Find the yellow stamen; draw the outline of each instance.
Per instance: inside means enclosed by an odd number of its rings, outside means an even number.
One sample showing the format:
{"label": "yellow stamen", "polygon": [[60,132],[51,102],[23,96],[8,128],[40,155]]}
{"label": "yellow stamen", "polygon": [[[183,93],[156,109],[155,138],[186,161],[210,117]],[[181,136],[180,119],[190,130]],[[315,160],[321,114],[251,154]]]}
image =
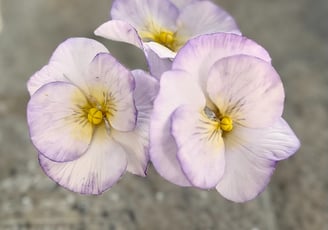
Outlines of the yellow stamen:
{"label": "yellow stamen", "polygon": [[160,33],[154,36],[155,38],[154,40],[159,43],[165,46],[173,51],[175,51],[177,50],[176,43],[176,39],[173,32],[169,31],[161,31]]}
{"label": "yellow stamen", "polygon": [[225,131],[226,132],[230,132],[233,128],[233,121],[230,117],[226,116],[223,116],[220,120],[220,126],[221,130]]}
{"label": "yellow stamen", "polygon": [[177,38],[176,37],[174,33],[174,32],[166,30],[156,28],[149,31],[140,31],[139,33],[141,37],[142,37],[144,41],[148,41],[150,40],[158,43],[168,48],[173,51],[177,51],[179,47],[178,46]]}
{"label": "yellow stamen", "polygon": [[103,115],[102,111],[98,110],[98,109],[93,107],[93,108],[90,109],[88,113],[88,121],[93,124],[96,125],[100,124],[101,123],[103,119]]}
{"label": "yellow stamen", "polygon": [[155,38],[157,41],[158,42],[169,48],[172,48],[173,49],[175,38],[174,39],[174,34],[172,32],[168,31],[162,31],[158,34],[160,35],[155,36]]}

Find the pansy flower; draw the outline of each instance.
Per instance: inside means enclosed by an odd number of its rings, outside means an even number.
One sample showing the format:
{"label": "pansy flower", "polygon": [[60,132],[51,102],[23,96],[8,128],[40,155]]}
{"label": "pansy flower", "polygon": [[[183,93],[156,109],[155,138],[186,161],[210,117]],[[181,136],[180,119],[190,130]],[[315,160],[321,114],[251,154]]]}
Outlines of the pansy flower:
{"label": "pansy flower", "polygon": [[161,79],[159,94],[155,101],[151,124],[151,148],[150,152],[151,160],[157,171],[166,179],[181,186],[194,186],[205,189],[216,188],[218,192],[228,199],[237,202],[242,202],[252,199],[266,187],[278,161],[288,158],[299,148],[299,141],[291,129],[281,116],[283,111],[284,95],[283,86],[279,76],[270,63],[270,58],[267,52],[260,46],[254,42],[244,37],[231,34],[219,33],[210,35],[203,35],[189,41],[179,52],[173,62],[172,70],[164,73]]}
{"label": "pansy flower", "polygon": [[31,96],[27,109],[27,116],[31,139],[39,153],[39,161],[42,168],[47,175],[60,185],[72,191],[84,194],[99,194],[110,188],[122,175],[126,171],[139,175],[144,177],[148,161],[149,131],[149,114],[152,108],[152,102],[157,92],[157,81],[141,70],[129,71],[110,55],[105,47],[96,41],[85,38],[73,38],[65,41],[56,49],[48,64],[30,78],[27,86]]}
{"label": "pansy flower", "polygon": [[233,18],[225,11],[210,1],[194,0],[114,0],[111,10],[111,15],[112,19],[99,27],[94,34],[110,39],[129,43],[138,47],[144,51],[152,74],[159,77],[163,71],[168,70],[171,66],[171,59],[175,57],[176,53],[189,39],[202,34],[207,34],[217,32],[223,32],[241,34]]}

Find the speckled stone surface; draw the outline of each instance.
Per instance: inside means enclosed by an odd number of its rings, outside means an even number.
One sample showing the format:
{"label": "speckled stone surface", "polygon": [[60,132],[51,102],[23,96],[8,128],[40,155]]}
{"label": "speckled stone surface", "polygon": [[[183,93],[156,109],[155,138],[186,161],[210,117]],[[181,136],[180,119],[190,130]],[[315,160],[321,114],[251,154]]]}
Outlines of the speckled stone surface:
{"label": "speckled stone surface", "polygon": [[[165,181],[151,168],[147,179],[126,174],[120,182],[109,191],[100,196],[84,196],[72,193],[58,186],[44,175],[38,164],[36,152],[29,140],[26,118],[26,105],[29,98],[25,83],[33,73],[46,64],[52,52],[59,43],[72,36],[93,37],[93,30],[108,18],[111,2],[107,0],[2,0],[0,7],[3,27],[0,33],[0,206],[0,230],[44,230],[48,229],[75,230],[91,229],[126,230],[264,230],[328,230],[328,54],[328,0],[258,0],[236,1],[226,0],[216,1],[234,16],[244,34],[264,46],[271,54],[274,66],[280,74],[286,90],[285,117],[302,141],[302,146],[296,155],[279,164],[266,191],[254,200],[243,204],[235,204],[224,199],[214,191],[203,191],[195,189],[177,187]],[[96,38],[104,43],[116,57],[130,67],[145,67],[145,61],[141,52],[132,47]]]}

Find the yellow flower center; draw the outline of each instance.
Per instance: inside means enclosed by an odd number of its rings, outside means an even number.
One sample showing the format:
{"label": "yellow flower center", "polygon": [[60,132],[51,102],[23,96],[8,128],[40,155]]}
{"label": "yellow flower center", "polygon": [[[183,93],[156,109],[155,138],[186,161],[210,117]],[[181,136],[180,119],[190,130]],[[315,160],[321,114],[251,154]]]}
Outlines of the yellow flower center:
{"label": "yellow flower center", "polygon": [[220,126],[221,130],[226,131],[224,132],[228,132],[232,131],[233,127],[233,121],[230,117],[226,116],[223,116],[220,120]]}
{"label": "yellow flower center", "polygon": [[161,44],[166,47],[172,50],[172,51],[176,51],[176,47],[177,48],[175,44],[176,40],[175,39],[174,33],[170,31],[162,31],[158,34],[154,34],[154,41]]}
{"label": "yellow flower center", "polygon": [[158,27],[153,26],[149,31],[140,31],[139,34],[144,41],[153,41],[162,45],[175,52],[177,52],[181,45],[179,44],[182,42],[179,42],[174,32],[168,30],[164,30]]}
{"label": "yellow flower center", "polygon": [[102,111],[94,107],[90,109],[89,108],[88,115],[88,120],[91,124],[96,125],[100,124],[103,120],[103,115]]}
{"label": "yellow flower center", "polygon": [[205,107],[204,112],[207,117],[211,122],[213,125],[213,127],[216,132],[221,130],[224,132],[228,132],[232,131],[233,127],[233,121],[231,117],[224,115],[226,116],[221,115],[218,111],[214,112],[208,107]]}

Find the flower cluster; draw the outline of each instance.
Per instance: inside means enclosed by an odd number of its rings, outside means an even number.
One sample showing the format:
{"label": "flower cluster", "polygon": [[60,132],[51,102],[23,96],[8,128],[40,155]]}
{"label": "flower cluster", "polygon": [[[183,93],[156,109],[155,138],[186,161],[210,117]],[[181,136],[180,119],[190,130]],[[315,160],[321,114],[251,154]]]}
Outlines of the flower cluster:
{"label": "flower cluster", "polygon": [[264,48],[241,34],[233,18],[225,11],[208,0],[114,0],[111,11],[111,19],[95,30],[95,34],[110,39],[130,43],[143,50],[149,65],[149,73],[143,70],[129,70],[117,61],[101,43],[87,38],[71,38],[60,44],[51,57],[49,63],[31,77],[27,85],[31,98],[27,107],[27,118],[32,142],[37,149],[40,164],[44,172],[53,180],[69,190],[84,194],[100,194],[114,185],[126,171],[141,176],[146,176],[147,166],[150,161],[162,177],[178,186],[192,186],[202,189],[216,189],[223,197],[236,202],[243,202],[254,198],[266,187],[278,161],[285,159],[296,152],[300,144],[296,136],[283,118],[284,90],[280,77],[271,64],[271,58]]}

